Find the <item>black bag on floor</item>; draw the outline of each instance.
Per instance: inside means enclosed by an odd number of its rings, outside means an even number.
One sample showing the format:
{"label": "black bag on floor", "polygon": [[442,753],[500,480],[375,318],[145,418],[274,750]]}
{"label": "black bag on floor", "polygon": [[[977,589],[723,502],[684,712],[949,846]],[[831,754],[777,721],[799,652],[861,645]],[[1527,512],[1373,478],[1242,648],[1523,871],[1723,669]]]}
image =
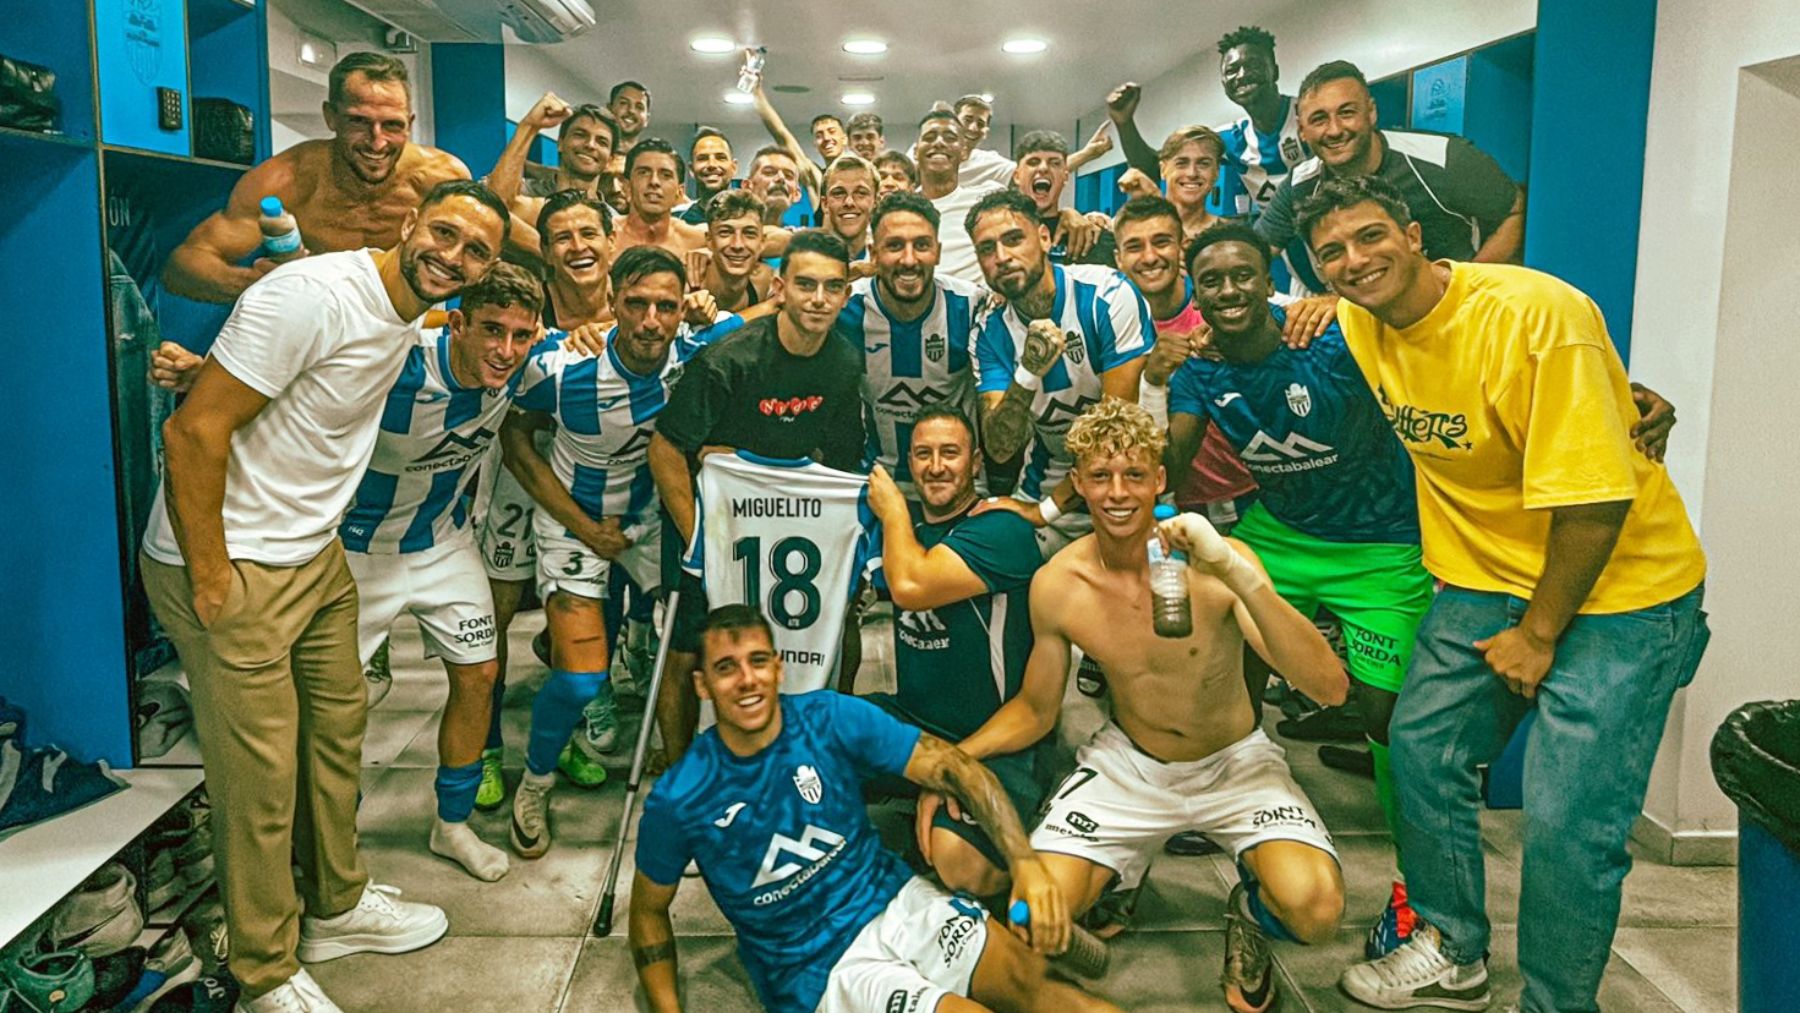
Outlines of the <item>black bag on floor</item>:
{"label": "black bag on floor", "polygon": [[1720,788],[1738,807],[1742,815],[1778,839],[1795,854],[1800,854],[1800,700],[1749,703],[1734,711],[1714,734],[1710,750],[1712,768]]}
{"label": "black bag on floor", "polygon": [[56,74],[49,68],[0,55],[0,126],[37,132],[51,132],[56,131],[60,112],[60,104],[55,92]]}
{"label": "black bag on floor", "polygon": [[193,149],[196,157],[249,165],[254,163],[254,118],[250,109],[227,99],[196,97],[193,101]]}

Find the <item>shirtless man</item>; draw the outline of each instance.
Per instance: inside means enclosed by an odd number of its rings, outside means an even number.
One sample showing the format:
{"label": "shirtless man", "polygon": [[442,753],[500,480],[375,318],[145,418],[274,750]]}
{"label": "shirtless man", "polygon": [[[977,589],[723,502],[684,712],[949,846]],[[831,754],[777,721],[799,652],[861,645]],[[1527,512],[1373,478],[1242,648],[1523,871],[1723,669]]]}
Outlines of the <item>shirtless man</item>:
{"label": "shirtless man", "polygon": [[[1072,916],[1087,909],[1113,879],[1134,886],[1166,839],[1184,829],[1199,828],[1236,856],[1242,880],[1228,900],[1224,988],[1227,1005],[1240,1013],[1261,1013],[1277,999],[1265,932],[1315,943],[1333,938],[1343,910],[1343,884],[1333,845],[1319,815],[1289,773],[1282,751],[1261,732],[1242,679],[1242,648],[1247,644],[1312,698],[1336,705],[1346,698],[1348,682],[1333,652],[1310,622],[1275,593],[1254,553],[1238,541],[1223,538],[1199,515],[1183,514],[1158,525],[1151,514],[1166,479],[1160,460],[1166,439],[1146,410],[1132,403],[1108,398],[1085,412],[1066,434],[1075,485],[1093,515],[1094,531],[1051,558],[1034,579],[1031,606],[1034,641],[1020,691],[959,747],[977,758],[1013,753],[1040,740],[1054,727],[1062,704],[1072,646],[1098,662],[1111,688],[1113,718],[1077,753],[1077,769],[1054,791],[1031,841],[1062,888]],[[1186,552],[1192,633],[1180,638],[1159,637],[1152,630],[1146,546],[1159,535],[1168,547]]]}
{"label": "shirtless man", "polygon": [[[553,93],[544,94],[522,120],[487,180],[491,188],[510,205],[514,218],[511,243],[533,253],[539,253],[539,238],[534,226],[547,198],[558,192],[573,189],[597,196],[600,177],[610,164],[618,139],[619,127],[607,111],[592,103],[573,107]],[[558,127],[558,164],[552,177],[528,180],[523,174],[527,157],[541,130]]]}
{"label": "shirtless man", "polygon": [[640,140],[625,156],[625,184],[629,193],[630,212],[619,221],[615,239],[615,253],[643,244],[661,246],[680,257],[705,245],[705,230],[673,217],[669,212],[684,194],[685,166],[670,144],[661,138],[650,137]]}
{"label": "shirtless man", "polygon": [[703,272],[696,272],[701,286],[711,293],[720,310],[740,312],[766,302],[775,273],[760,260],[764,245],[764,202],[751,191],[738,190],[720,194],[708,202],[706,217],[707,255]]}
{"label": "shirtless man", "polygon": [[231,303],[251,284],[274,269],[277,263],[261,256],[244,267],[243,261],[257,251],[263,239],[258,223],[262,198],[276,196],[298,222],[307,250],[314,253],[397,246],[405,217],[438,182],[471,176],[463,162],[439,149],[409,143],[414,115],[406,67],[397,60],[381,53],[359,52],[344,57],[330,71],[328,99],[321,108],[334,139],[304,141],[251,168],[234,186],[226,208],[205,218],[171,254],[162,278],[169,291],[203,302]]}

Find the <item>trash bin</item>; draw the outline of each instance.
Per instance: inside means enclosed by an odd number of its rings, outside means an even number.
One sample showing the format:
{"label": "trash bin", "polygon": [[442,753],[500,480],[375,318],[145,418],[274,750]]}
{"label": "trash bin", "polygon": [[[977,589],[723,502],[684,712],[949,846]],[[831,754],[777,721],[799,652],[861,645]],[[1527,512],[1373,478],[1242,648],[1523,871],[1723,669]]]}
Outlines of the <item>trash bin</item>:
{"label": "trash bin", "polygon": [[1711,744],[1711,761],[1716,781],[1739,809],[1739,1010],[1743,1013],[1792,1013],[1800,1008],[1800,976],[1793,971],[1800,962],[1800,921],[1792,916],[1800,906],[1800,700],[1750,703],[1733,712],[1716,732]]}

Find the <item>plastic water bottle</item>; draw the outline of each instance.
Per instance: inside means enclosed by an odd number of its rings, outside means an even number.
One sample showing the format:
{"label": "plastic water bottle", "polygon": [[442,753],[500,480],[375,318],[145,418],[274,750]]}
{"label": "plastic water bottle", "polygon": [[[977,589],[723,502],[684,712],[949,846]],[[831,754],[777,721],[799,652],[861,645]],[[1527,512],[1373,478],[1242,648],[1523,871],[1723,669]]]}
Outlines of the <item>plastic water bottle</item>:
{"label": "plastic water bottle", "polygon": [[[1158,636],[1168,638],[1185,638],[1192,634],[1192,619],[1185,571],[1187,558],[1180,551],[1165,552],[1160,539],[1153,533],[1148,545],[1154,631]],[[1173,518],[1177,512],[1175,507],[1163,503],[1155,508],[1154,515],[1158,523]]]}
{"label": "plastic water bottle", "polygon": [[[1110,952],[1107,944],[1079,925],[1071,923],[1071,936],[1068,950],[1050,960],[1083,977],[1099,978],[1105,975],[1110,959]],[[1030,923],[1030,909],[1027,901],[1020,899],[1011,904],[1008,914],[1011,922],[1022,927],[1028,927]]]}
{"label": "plastic water bottle", "polygon": [[281,264],[304,255],[302,239],[296,219],[286,211],[280,199],[274,196],[266,196],[260,203],[259,227],[263,235],[262,256]]}
{"label": "plastic water bottle", "polygon": [[760,81],[766,60],[766,47],[759,47],[747,53],[736,84],[738,90],[746,94],[753,93]]}

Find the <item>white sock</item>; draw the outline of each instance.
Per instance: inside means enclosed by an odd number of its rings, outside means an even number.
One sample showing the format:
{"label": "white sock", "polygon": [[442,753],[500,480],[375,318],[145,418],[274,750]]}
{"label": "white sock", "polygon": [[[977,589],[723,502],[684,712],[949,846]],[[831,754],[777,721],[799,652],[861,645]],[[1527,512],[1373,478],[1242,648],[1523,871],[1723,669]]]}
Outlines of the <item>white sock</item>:
{"label": "white sock", "polygon": [[542,792],[547,791],[554,785],[556,778],[556,773],[554,769],[548,773],[540,775],[533,773],[529,768],[522,770],[522,776],[520,787]]}
{"label": "white sock", "polygon": [[486,882],[493,882],[503,877],[509,871],[510,863],[505,852],[482,841],[466,823],[453,823],[434,817],[429,839],[429,847],[432,852],[455,861],[476,878]]}

